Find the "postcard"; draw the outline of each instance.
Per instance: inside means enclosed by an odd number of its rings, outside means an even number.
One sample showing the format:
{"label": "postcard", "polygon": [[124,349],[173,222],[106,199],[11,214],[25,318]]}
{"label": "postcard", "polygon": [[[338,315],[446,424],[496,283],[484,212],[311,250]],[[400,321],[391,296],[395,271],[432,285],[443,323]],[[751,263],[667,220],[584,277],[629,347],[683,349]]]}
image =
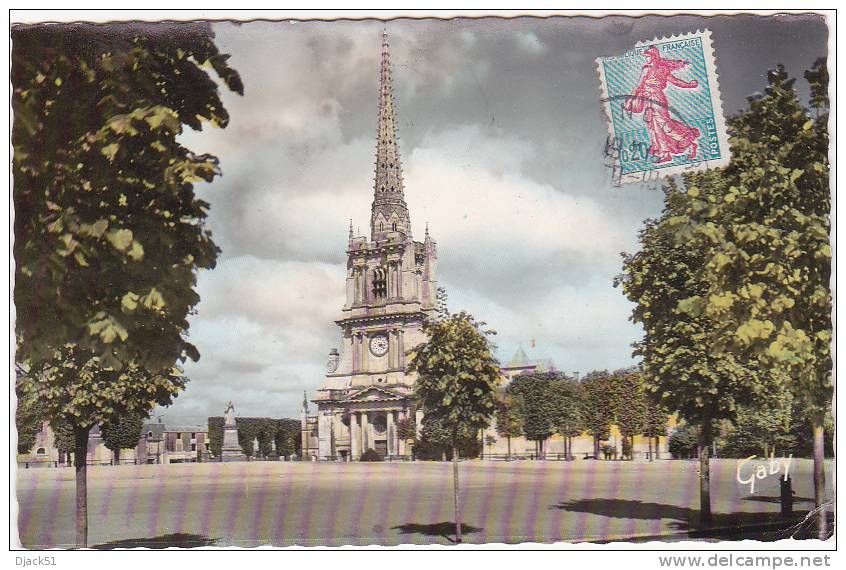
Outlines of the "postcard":
{"label": "postcard", "polygon": [[832,184],[832,14],[823,12],[691,14],[490,14],[321,17],[273,11],[264,19],[212,13],[174,19],[127,12],[121,21],[23,16],[11,15],[13,358],[15,423],[11,542],[24,564],[40,549],[407,547],[441,548],[602,545],[602,549],[687,543],[727,550],[748,542],[834,547]]}

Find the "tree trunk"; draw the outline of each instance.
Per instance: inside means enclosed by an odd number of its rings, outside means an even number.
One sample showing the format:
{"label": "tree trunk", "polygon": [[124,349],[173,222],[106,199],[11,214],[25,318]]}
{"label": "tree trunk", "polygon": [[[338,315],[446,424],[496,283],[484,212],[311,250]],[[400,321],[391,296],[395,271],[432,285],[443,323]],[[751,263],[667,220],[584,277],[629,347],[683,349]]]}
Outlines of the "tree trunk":
{"label": "tree trunk", "polygon": [[80,428],[75,428],[74,432],[75,438],[74,459],[76,486],[76,499],[75,503],[76,511],[76,548],[87,548],[88,534],[87,491],[87,453],[89,428],[84,429]]}
{"label": "tree trunk", "polygon": [[700,522],[703,527],[711,525],[712,521],[710,494],[709,450],[711,425],[710,427],[710,421],[704,421],[701,429],[698,453],[699,453],[700,473]]}
{"label": "tree trunk", "polygon": [[815,419],[813,425],[813,471],[814,489],[815,507],[817,511],[817,528],[819,540],[828,540],[827,516],[825,505],[825,484],[824,461],[824,431],[822,423],[822,419]]}
{"label": "tree trunk", "polygon": [[655,455],[656,459],[660,458],[659,452],[660,444],[660,436],[656,436],[655,439]]}
{"label": "tree trunk", "polygon": [[507,436],[507,461],[511,461],[511,436]]}
{"label": "tree trunk", "polygon": [[594,435],[593,440],[594,455],[595,459],[599,459],[599,440],[598,436]]}
{"label": "tree trunk", "polygon": [[651,463],[654,459],[653,456],[653,452],[652,437],[648,435],[647,439],[648,445],[648,450],[649,460]]}
{"label": "tree trunk", "polygon": [[116,466],[120,464],[120,449],[118,449],[113,451],[113,465],[115,465]]}
{"label": "tree trunk", "polygon": [[454,493],[455,526],[456,536],[455,543],[462,543],[462,529],[460,503],[459,488],[459,478],[458,461],[459,457],[458,446],[454,442],[453,447],[453,455],[452,459],[453,463]]}

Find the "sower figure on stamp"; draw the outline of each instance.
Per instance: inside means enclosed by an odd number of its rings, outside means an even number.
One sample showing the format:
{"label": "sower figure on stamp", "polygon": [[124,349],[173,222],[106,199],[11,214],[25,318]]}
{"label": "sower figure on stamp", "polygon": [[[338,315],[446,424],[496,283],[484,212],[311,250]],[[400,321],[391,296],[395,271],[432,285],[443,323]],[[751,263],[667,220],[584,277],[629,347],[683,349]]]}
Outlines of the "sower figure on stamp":
{"label": "sower figure on stamp", "polygon": [[687,82],[675,76],[671,73],[689,64],[685,61],[665,59],[660,56],[660,52],[654,45],[644,51],[648,61],[644,66],[639,83],[633,95],[627,98],[623,108],[630,114],[644,113],[644,119],[650,139],[650,154],[656,157],[658,163],[668,162],[672,160],[673,155],[682,154],[688,151],[688,159],[695,158],[697,151],[697,140],[700,135],[700,130],[670,117],[668,101],[664,91],[669,83],[681,88],[692,89],[698,87],[698,82],[694,80]]}

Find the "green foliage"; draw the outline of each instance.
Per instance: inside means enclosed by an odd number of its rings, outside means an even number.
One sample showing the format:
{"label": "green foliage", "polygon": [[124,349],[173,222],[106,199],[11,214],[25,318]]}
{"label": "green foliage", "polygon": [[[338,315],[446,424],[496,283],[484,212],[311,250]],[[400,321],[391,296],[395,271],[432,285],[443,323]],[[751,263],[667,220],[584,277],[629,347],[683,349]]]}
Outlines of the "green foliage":
{"label": "green foliage", "polygon": [[577,382],[562,375],[559,375],[550,382],[550,400],[552,407],[552,418],[555,431],[564,437],[578,437],[585,429],[582,414],[583,409],[584,393],[582,385]]}
{"label": "green foliage", "polygon": [[513,397],[518,397],[520,402],[519,410],[521,415],[522,431],[526,438],[533,441],[543,441],[550,437],[556,430],[557,422],[558,403],[554,397],[553,392],[554,383],[559,379],[559,375],[552,373],[532,373],[528,374],[521,374],[513,378],[506,388],[506,393]]}
{"label": "green foliage", "polygon": [[198,131],[204,123],[223,128],[229,122],[216,85],[206,70],[212,70],[230,89],[242,94],[241,80],[215,47],[209,23],[107,25],[77,24],[15,26],[12,31],[13,177],[16,329],[20,359],[37,363],[53,360],[56,348],[71,344],[99,359],[101,368],[142,367],[155,372],[168,370],[179,359],[199,357],[196,348],[186,340],[187,318],[200,299],[194,290],[196,269],[214,267],[218,250],[204,224],[209,204],[194,197],[194,183],[211,181],[220,172],[215,156],[194,154],[179,142],[184,124]]}
{"label": "green foliage", "polygon": [[[424,416],[419,440],[415,444],[415,456],[420,459],[427,460],[439,460],[445,457],[450,459],[452,455],[453,435],[452,430],[448,427],[443,425],[439,420],[431,416]],[[459,431],[457,443],[461,457],[469,458],[478,456],[479,450],[479,443],[476,431],[464,426]]]}
{"label": "green foliage", "polygon": [[[635,370],[616,371],[609,379],[611,407],[614,417],[614,422],[625,439],[644,432],[646,409],[646,399],[644,394],[641,373]],[[624,455],[628,456],[624,445]]]}
{"label": "green foliage", "polygon": [[[276,420],[268,418],[235,417],[238,436],[238,441],[245,455],[249,457],[265,457],[270,454],[273,441],[279,426]],[[258,449],[255,448],[255,441],[258,441]]]}
{"label": "green foliage", "polygon": [[115,418],[103,423],[100,427],[100,432],[105,446],[113,452],[118,452],[122,449],[134,448],[137,446],[142,434],[144,424],[147,414],[142,415],[138,414],[128,414]]}
{"label": "green foliage", "polygon": [[[769,400],[752,407],[743,407],[739,409],[735,421],[729,425],[721,445],[723,456],[744,458],[753,455],[763,456],[774,451],[777,455],[792,454],[796,457],[808,457],[812,455],[812,441],[811,422],[809,417],[814,411],[804,409],[800,402],[788,392],[781,392]],[[827,456],[833,456],[832,440],[833,420],[829,413],[824,421],[826,435],[825,446]]]}
{"label": "green foliage", "polygon": [[156,406],[168,406],[177,394],[184,389],[187,382],[180,369],[175,367],[165,372],[153,374],[145,369],[133,364],[118,370],[103,368],[98,358],[90,353],[72,345],[66,345],[55,351],[52,358],[30,368],[22,384],[22,389],[27,397],[39,400],[44,409],[45,417],[52,422],[56,420],[66,423],[74,429],[89,429],[95,425],[117,421],[124,416],[145,416]]}
{"label": "green foliage", "polygon": [[[756,361],[791,380],[795,393],[822,416],[830,405],[832,392],[831,373],[831,291],[830,202],[828,151],[827,112],[815,119],[801,104],[783,67],[771,71],[765,97],[750,100],[750,109],[731,120],[733,161],[725,170],[689,177],[688,190],[690,214],[672,222],[679,232],[702,244],[703,263],[696,274],[707,287],[686,300],[683,311],[705,315],[714,322],[715,352],[739,354],[748,361]],[[823,105],[819,84],[811,87],[815,105]],[[818,69],[809,75],[816,81],[825,72]]]}
{"label": "green foliage", "polygon": [[416,431],[417,429],[415,415],[414,410],[406,417],[399,420],[396,425],[398,439],[406,441],[413,440],[416,438]]}
{"label": "green foliage", "polygon": [[427,322],[423,328],[429,339],[414,355],[409,368],[418,375],[415,385],[415,396],[426,417],[436,422],[450,433],[452,442],[457,443],[463,431],[475,432],[487,425],[496,408],[496,389],[500,374],[498,363],[494,357],[485,334],[472,316],[463,312],[445,319]]}
{"label": "green foliage", "polygon": [[377,452],[371,448],[365,451],[365,452],[361,454],[360,461],[365,462],[379,462],[383,461],[382,456]]}
{"label": "green foliage", "polygon": [[506,390],[499,393],[495,416],[497,433],[502,437],[508,439],[523,436],[523,400],[519,395],[511,394]]}
{"label": "green foliage", "polygon": [[[690,422],[706,426],[713,419],[734,420],[739,409],[753,406],[768,394],[790,389],[821,417],[831,402],[831,295],[829,287],[831,263],[827,111],[815,118],[801,106],[783,67],[769,73],[769,85],[764,96],[750,99],[750,109],[729,120],[733,158],[728,168],[684,176],[686,193],[669,184],[661,219],[649,222],[641,235],[642,252],[625,258],[624,291],[637,305],[632,319],[644,325],[646,335],[638,347],[651,391]],[[808,76],[812,83],[812,105],[825,107],[825,69],[818,63]]]}
{"label": "green foliage", "polygon": [[699,430],[692,426],[684,426],[679,428],[671,434],[669,442],[669,449],[674,458],[679,459],[684,459],[695,455],[698,443],[699,435]]}
{"label": "green foliage", "polygon": [[223,435],[223,431],[225,423],[225,419],[221,416],[209,417],[207,421],[208,428],[209,446],[210,453],[215,457],[221,457],[222,451]]}
{"label": "green foliage", "polygon": [[644,414],[643,435],[647,437],[664,437],[666,434],[669,413],[659,403],[655,402],[654,396],[650,394],[644,394]]}
{"label": "green foliage", "polygon": [[275,443],[277,454],[282,456],[300,455],[302,442],[301,435],[301,425],[299,420],[287,418],[276,419]]}
{"label": "green foliage", "polygon": [[25,391],[25,379],[26,375],[23,369],[18,368],[16,377],[15,388],[17,403],[15,414],[15,420],[17,432],[17,452],[23,454],[29,453],[35,445],[37,436],[46,417],[42,402]]}
{"label": "green foliage", "polygon": [[54,434],[54,443],[56,447],[61,453],[72,452],[74,448],[75,439],[74,432],[72,425],[67,422],[57,418],[50,421],[50,426]]}
{"label": "green foliage", "polygon": [[621,450],[622,456],[625,458],[632,458],[633,448],[630,438],[626,437],[622,439]]}
{"label": "green foliage", "polygon": [[[298,420],[286,418],[277,419],[271,418],[236,417],[235,421],[238,432],[238,441],[245,455],[252,457],[267,457],[272,455],[272,449],[275,444],[277,456],[288,456],[298,454],[301,446],[300,434],[301,426]],[[222,452],[223,438],[225,419],[219,416],[208,417],[209,447],[213,456],[220,457]],[[255,439],[259,441],[259,449],[254,449]]]}
{"label": "green foliage", "polygon": [[610,435],[610,427],[613,420],[613,404],[611,398],[612,391],[610,374],[606,371],[593,371],[585,375],[581,383],[583,394],[581,414],[584,430],[598,440],[606,440]]}

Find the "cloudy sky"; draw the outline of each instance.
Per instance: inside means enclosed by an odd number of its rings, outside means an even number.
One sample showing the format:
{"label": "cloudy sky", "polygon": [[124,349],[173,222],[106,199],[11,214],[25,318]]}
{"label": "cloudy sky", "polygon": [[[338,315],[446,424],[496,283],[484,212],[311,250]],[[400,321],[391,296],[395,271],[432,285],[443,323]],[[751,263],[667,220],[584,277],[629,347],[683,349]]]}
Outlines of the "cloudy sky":
{"label": "cloudy sky", "polygon": [[[631,346],[642,331],[627,320],[632,308],[611,281],[620,270],[620,251],[635,252],[642,220],[660,213],[661,192],[640,184],[614,188],[602,154],[606,134],[594,59],[622,52],[641,40],[708,27],[712,32],[725,111],[730,113],[745,106],[746,96],[765,87],[767,69],[781,62],[796,77],[826,52],[828,36],[824,20],[815,16],[684,18],[397,20],[388,23],[406,193],[415,237],[421,239],[426,221],[439,246],[439,281],[448,289],[450,310],[466,309],[497,330],[498,357],[506,363],[520,344],[535,356],[553,358],[561,370],[581,372],[632,365]],[[244,79],[245,97],[223,92],[232,123],[225,129],[185,134],[185,143],[193,150],[218,155],[224,175],[198,191],[212,206],[208,225],[223,251],[216,270],[200,273],[198,314],[192,318],[190,335],[203,357],[185,368],[192,382],[174,405],[162,412],[167,423],[202,423],[232,399],[239,415],[297,417],[304,389],[311,395],[321,382],[328,349],[339,346],[337,325],[344,294],[345,250],[349,220],[367,234],[372,196],[381,22],[267,22],[215,24],[218,44]],[[807,96],[806,85],[799,79],[800,95]]]}

